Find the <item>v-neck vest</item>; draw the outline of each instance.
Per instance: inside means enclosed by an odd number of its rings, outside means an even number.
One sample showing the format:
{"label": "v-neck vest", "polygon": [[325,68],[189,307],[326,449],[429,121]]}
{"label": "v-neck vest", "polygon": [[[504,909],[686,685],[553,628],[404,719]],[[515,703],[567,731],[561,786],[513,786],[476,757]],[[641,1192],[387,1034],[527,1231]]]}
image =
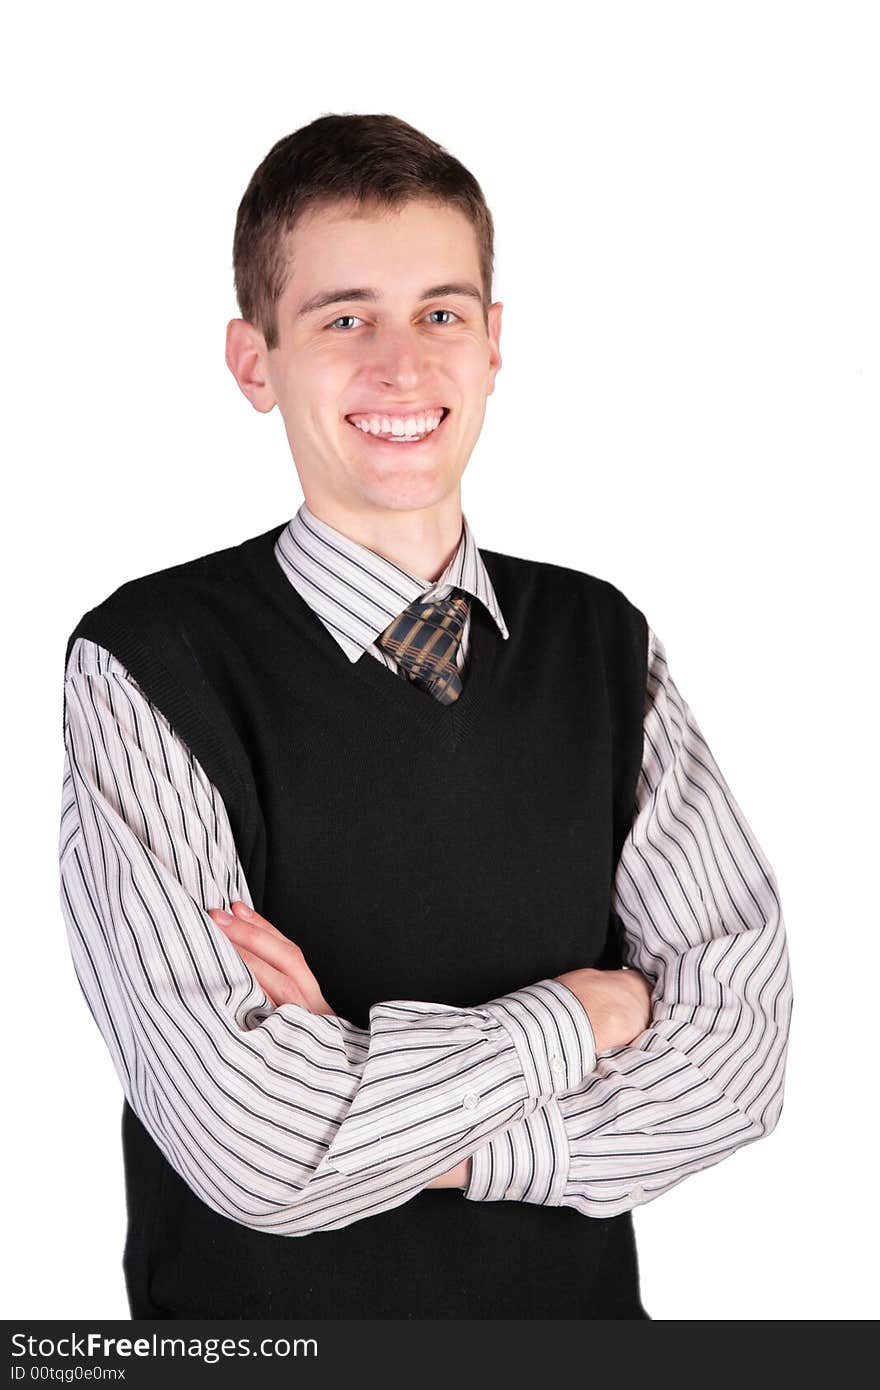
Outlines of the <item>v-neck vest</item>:
{"label": "v-neck vest", "polygon": [[[274,554],[277,526],[236,546],[130,581],[85,615],[69,638],[88,637],[109,649],[171,723],[223,797],[254,906],[299,944],[337,1013],[364,1027],[376,1000],[422,999],[469,1007],[578,966],[619,966],[620,926],[610,908],[614,869],[631,822],[641,759],[647,671],[647,623],[642,613],[612,584],[577,570],[480,549],[509,631],[506,641],[479,600],[472,599],[470,646],[460,699],[446,706],[366,653],[353,663],[283,573]],[[477,1203],[452,1190],[427,1190],[398,1208],[332,1231],[292,1239],[242,1227],[206,1206],[173,1170],[126,1102],[123,1131],[128,1219],[125,1271],[135,1316],[368,1317],[598,1317],[604,1280],[639,1306],[630,1213],[603,1221],[573,1211],[510,1201]]]}

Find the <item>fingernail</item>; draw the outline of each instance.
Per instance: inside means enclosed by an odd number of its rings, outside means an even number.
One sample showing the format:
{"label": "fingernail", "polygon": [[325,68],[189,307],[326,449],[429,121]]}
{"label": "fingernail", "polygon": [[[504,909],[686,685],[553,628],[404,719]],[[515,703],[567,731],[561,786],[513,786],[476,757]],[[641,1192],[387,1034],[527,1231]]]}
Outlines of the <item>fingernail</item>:
{"label": "fingernail", "polygon": [[224,910],[214,910],[212,914],[218,923],[225,925],[232,923],[233,917]]}
{"label": "fingernail", "polygon": [[235,912],[242,917],[249,919],[254,915],[253,910],[242,901],[238,901],[232,905]]}

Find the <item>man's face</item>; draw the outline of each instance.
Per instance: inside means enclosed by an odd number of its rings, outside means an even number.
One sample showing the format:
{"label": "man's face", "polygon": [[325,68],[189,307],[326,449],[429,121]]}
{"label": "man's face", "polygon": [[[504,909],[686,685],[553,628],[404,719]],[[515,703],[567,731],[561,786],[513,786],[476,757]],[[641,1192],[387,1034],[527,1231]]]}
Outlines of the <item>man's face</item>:
{"label": "man's face", "polygon": [[[412,201],[398,211],[360,215],[348,204],[309,213],[295,228],[289,241],[293,267],[278,307],[279,345],[263,357],[268,387],[279,407],[307,501],[319,502],[323,496],[351,511],[372,507],[406,510],[430,507],[455,492],[482,427],[487,397],[501,363],[499,349],[502,303],[491,304],[485,326],[477,237],[469,220],[457,210],[425,201]],[[382,438],[389,423],[409,421],[421,433],[442,410],[442,423],[418,442]],[[334,300],[318,305],[309,302],[332,295]],[[370,429],[354,425],[352,414]]]}

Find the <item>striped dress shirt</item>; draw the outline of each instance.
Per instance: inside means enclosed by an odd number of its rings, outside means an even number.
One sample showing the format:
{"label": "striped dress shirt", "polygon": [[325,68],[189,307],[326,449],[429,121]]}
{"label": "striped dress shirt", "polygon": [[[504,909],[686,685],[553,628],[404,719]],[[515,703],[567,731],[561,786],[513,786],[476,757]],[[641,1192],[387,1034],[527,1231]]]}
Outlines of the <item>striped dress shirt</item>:
{"label": "striped dress shirt", "polygon": [[[650,1026],[629,1044],[597,1054],[589,1018],[572,992],[557,981],[538,982],[472,1013],[482,1027],[509,1031],[505,1061],[520,1070],[535,1101],[522,1119],[469,1149],[473,1163],[464,1198],[570,1206],[585,1215],[606,1218],[634,1208],[773,1130],[782,1108],[792,991],[786,936],[775,876],[668,671],[663,644],[650,627],[643,753],[632,824],[616,867],[611,904],[623,924],[625,963],[655,980]],[[181,1175],[188,1176],[153,1061],[164,1054],[161,1026],[189,1035],[201,1004],[191,991],[213,989],[212,1008],[227,1011],[242,1046],[212,1059],[210,1070],[220,1103],[247,1087],[254,1131],[235,1134],[243,1169],[264,1157],[264,1134],[281,1114],[314,1116],[317,1096],[329,1098],[323,1119],[331,1136],[351,1117],[370,1044],[369,1030],[334,1018],[339,1046],[328,1046],[328,1018],[296,1008],[298,1030],[312,1041],[294,1052],[270,1026],[273,1007],[236,951],[206,914],[239,898],[252,904],[221,796],[192,754],[112,652],[78,637],[65,670],[65,751],[60,828],[60,899],[77,978],[130,1103]],[[437,582],[422,579],[323,522],[303,503],[275,543],[278,565],[353,662],[366,653],[404,675],[375,640],[411,600],[445,597],[454,586],[486,606],[504,640],[508,629],[466,517],[456,552]],[[424,1126],[419,1152],[397,1153],[372,1176],[335,1174],[326,1182],[327,1137],[295,1156],[303,1200],[293,1202],[273,1231],[297,1236],[343,1224],[405,1201],[395,1177],[419,1171],[449,1140]],[[199,1147],[200,1196],[241,1222],[241,1205],[228,1200],[229,1152],[213,1126],[198,1115],[186,1128],[186,1147]],[[419,1105],[418,1080],[408,1073],[404,1045],[389,1078],[402,1114]],[[148,900],[155,937],[137,942],[133,963],[127,923]],[[414,1027],[458,1022],[463,1011],[424,1003]],[[180,960],[179,974],[162,994],[164,1025],[134,995],[153,993]],[[472,1030],[465,1030],[469,1082],[474,1080]],[[465,672],[471,615],[456,658]],[[261,1087],[268,1061],[282,1094]],[[188,1101],[192,1107],[217,1105],[199,1092]],[[243,1021],[234,1000],[256,1002]]]}

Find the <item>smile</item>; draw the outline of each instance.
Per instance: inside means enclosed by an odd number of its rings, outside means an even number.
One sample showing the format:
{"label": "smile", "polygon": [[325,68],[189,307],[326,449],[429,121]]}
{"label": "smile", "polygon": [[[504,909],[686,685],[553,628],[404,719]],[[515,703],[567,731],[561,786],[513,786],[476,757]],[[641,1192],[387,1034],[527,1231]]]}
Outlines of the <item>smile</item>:
{"label": "smile", "polygon": [[376,413],[355,413],[345,417],[349,424],[373,443],[384,444],[407,444],[412,447],[428,442],[439,430],[450,412],[447,406],[416,415],[403,417],[383,415]]}

